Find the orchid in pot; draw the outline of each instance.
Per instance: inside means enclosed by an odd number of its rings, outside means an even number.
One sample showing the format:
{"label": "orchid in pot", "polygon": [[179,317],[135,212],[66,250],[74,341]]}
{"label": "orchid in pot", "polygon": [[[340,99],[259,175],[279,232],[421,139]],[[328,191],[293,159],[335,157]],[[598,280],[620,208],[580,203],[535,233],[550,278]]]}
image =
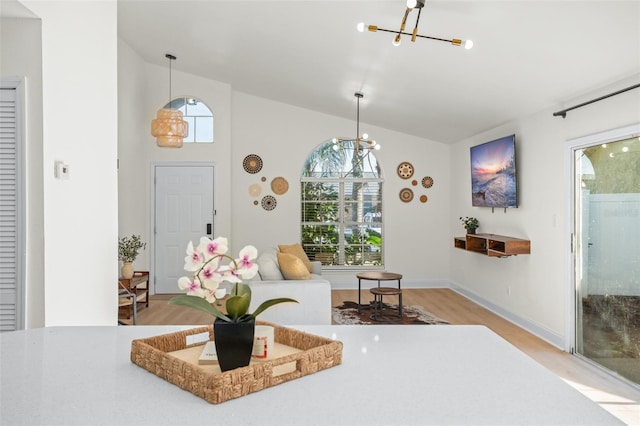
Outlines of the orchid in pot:
{"label": "orchid in pot", "polygon": [[[181,277],[178,281],[178,285],[181,290],[186,290],[186,294],[172,298],[169,303],[203,311],[214,316],[214,339],[219,362],[222,371],[248,365],[250,360],[253,343],[256,317],[267,309],[277,304],[298,301],[288,298],[278,298],[266,300],[252,313],[248,312],[251,302],[251,290],[249,286],[242,283],[242,279],[249,279],[255,276],[259,266],[253,261],[257,256],[257,249],[251,245],[241,249],[237,259],[228,255],[228,241],[223,236],[213,239],[202,237],[198,246],[194,248],[193,243],[189,242],[186,253],[184,270],[194,272],[191,277]],[[221,305],[220,300],[226,296],[226,290],[219,285],[225,281],[234,284],[225,303],[225,312],[220,311],[215,305]],[[240,342],[243,346],[239,350]]]}

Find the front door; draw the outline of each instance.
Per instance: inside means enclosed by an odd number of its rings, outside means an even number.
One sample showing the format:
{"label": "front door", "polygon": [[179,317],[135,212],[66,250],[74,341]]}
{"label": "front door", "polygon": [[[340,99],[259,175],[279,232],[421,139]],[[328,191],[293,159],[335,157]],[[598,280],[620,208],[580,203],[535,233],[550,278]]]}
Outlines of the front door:
{"label": "front door", "polygon": [[213,236],[214,204],[214,165],[190,165],[158,165],[154,166],[155,186],[154,227],[155,231],[154,252],[154,260],[155,294],[180,293],[177,284],[178,277],[185,276],[184,261],[188,242],[192,241],[197,245],[201,236]]}

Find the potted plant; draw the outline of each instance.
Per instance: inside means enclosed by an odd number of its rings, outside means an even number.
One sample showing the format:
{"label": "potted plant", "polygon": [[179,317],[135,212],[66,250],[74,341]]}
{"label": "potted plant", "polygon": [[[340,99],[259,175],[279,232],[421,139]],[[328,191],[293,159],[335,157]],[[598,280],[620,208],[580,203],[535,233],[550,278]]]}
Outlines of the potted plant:
{"label": "potted plant", "polygon": [[141,241],[140,235],[133,235],[129,237],[124,237],[119,240],[118,257],[123,263],[121,274],[122,278],[129,279],[133,277],[134,271],[132,263],[134,262],[138,255],[139,250],[145,248],[146,244]]}
{"label": "potted plant", "polygon": [[[276,298],[265,301],[252,313],[248,312],[251,302],[251,290],[249,286],[242,283],[242,279],[250,279],[258,272],[258,265],[252,261],[257,257],[257,249],[252,246],[247,246],[240,250],[238,260],[226,254],[228,247],[227,238],[219,237],[212,240],[207,237],[202,237],[198,246],[194,249],[192,242],[188,244],[184,270],[195,272],[191,277],[181,277],[178,281],[178,285],[181,290],[186,290],[187,294],[173,297],[169,303],[204,311],[214,316],[214,340],[219,363],[222,371],[226,371],[249,364],[252,352],[256,317],[270,307],[280,303],[298,301],[288,298]],[[234,284],[226,301],[224,313],[216,308],[215,302],[226,296],[226,289],[218,287],[225,281]],[[229,264],[220,264],[227,259]]]}
{"label": "potted plant", "polygon": [[462,222],[464,227],[467,231],[468,234],[475,234],[476,230],[479,226],[479,222],[477,218],[473,217],[467,217],[459,217]]}

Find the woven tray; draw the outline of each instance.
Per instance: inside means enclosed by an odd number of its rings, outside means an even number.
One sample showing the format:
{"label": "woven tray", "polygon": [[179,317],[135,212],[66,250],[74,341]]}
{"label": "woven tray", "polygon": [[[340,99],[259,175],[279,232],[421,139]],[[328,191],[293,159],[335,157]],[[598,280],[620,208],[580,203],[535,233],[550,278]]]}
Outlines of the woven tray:
{"label": "woven tray", "polygon": [[[170,353],[198,346],[203,346],[205,342],[188,344],[189,337],[208,332],[210,340],[214,338],[212,325],[143,339],[132,340],[131,359],[133,363],[213,404],[224,402],[236,398],[328,368],[342,363],[342,342],[313,335],[267,322],[257,321],[256,324],[269,325],[274,327],[274,342],[301,350],[300,351],[270,360],[253,362],[248,366],[224,372],[212,371],[206,366],[184,360]],[[292,368],[281,369],[286,364]],[[278,371],[287,371],[281,375]]]}

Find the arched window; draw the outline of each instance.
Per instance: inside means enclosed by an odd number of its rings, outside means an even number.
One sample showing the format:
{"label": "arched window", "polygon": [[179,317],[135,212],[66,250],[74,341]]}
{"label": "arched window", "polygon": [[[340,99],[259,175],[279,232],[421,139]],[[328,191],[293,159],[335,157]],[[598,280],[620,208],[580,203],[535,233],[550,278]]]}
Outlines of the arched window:
{"label": "arched window", "polygon": [[315,150],[306,160],[301,179],[301,224],[302,246],[311,260],[319,260],[325,265],[338,267],[370,267],[383,265],[383,205],[382,192],[383,180],[379,165],[372,151],[365,149],[355,151],[355,141],[343,141],[340,149],[337,149],[332,141],[326,141]]}
{"label": "arched window", "polygon": [[174,99],[164,107],[178,110],[183,113],[183,119],[188,122],[189,128],[189,135],[182,141],[185,143],[213,143],[214,139],[214,125],[213,114],[211,110],[205,103],[198,99],[193,97],[183,97]]}

